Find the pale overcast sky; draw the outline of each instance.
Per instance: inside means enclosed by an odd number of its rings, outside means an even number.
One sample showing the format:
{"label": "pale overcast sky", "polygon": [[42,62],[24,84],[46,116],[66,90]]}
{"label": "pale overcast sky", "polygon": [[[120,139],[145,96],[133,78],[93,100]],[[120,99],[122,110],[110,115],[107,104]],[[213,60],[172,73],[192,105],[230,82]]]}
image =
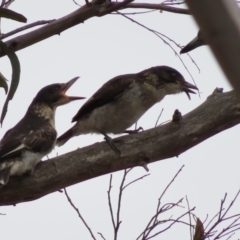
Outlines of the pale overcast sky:
{"label": "pale overcast sky", "polygon": [[[49,84],[60,82],[65,82],[76,76],[81,77],[69,93],[81,96],[89,97],[106,81],[120,74],[135,73],[150,67],[160,65],[167,65],[179,70],[190,83],[192,80],[183,65],[168,46],[150,32],[120,16],[114,15],[109,15],[101,18],[95,17],[75,27],[32,46],[17,52],[21,65],[21,81],[15,97],[10,103],[7,115],[0,131],[1,137],[23,117],[29,104],[40,89]],[[220,199],[228,192],[228,204],[238,190],[240,181],[239,144],[240,127],[238,126],[213,137],[175,158],[149,164],[150,176],[130,187],[124,192],[121,217],[122,223],[120,228],[119,239],[130,240],[135,239],[143,230],[150,218],[155,212],[158,197],[180,167],[185,163],[185,167],[163,199],[163,203],[175,202],[187,195],[191,206],[196,206],[195,214],[204,221],[208,213],[211,217],[219,211]],[[91,239],[90,235],[67,200],[63,193],[56,192],[33,202],[23,203],[13,206],[1,207],[0,212],[7,215],[0,217],[1,240],[40,240],[44,239],[61,240]],[[151,109],[139,120],[138,125],[146,129],[153,127],[162,108],[164,109],[160,122],[171,119],[174,110],[178,109],[185,114],[197,107],[211,94],[216,87],[222,87],[228,92],[231,88],[208,47],[204,46],[191,52],[191,56],[200,68],[200,73],[186,54],[182,58],[193,76],[201,93],[201,98],[195,94],[190,102],[185,94],[167,96],[161,103],[157,104]],[[107,202],[107,191],[109,183],[109,174],[67,188],[68,192],[72,199],[83,215],[98,239],[101,239],[97,232],[101,232],[108,240],[113,240],[113,230]],[[198,29],[191,16],[156,11],[152,13],[130,16],[141,23],[164,34],[173,39],[179,44],[184,45],[196,36]],[[42,1],[18,0],[12,4],[11,9],[20,13],[27,17],[29,23],[41,20],[56,19],[70,13],[79,7],[70,0],[56,0]],[[56,126],[59,135],[71,127],[71,119],[86,100],[75,102],[59,108],[56,115]],[[52,157],[103,140],[103,136],[91,135],[85,135],[72,139],[61,148],[56,148],[48,157]],[[177,225],[169,231],[154,239],[189,239],[189,228],[184,225]],[[113,194],[114,208],[116,210],[119,185],[123,172],[113,173]],[[9,20],[1,20],[1,31],[5,33],[23,25]],[[0,59],[0,71],[10,79],[11,71],[9,60],[5,57]],[[147,173],[142,167],[136,167],[129,176],[129,181]],[[177,217],[186,210],[181,209],[165,214],[166,218],[170,216]],[[1,109],[5,99],[4,91],[0,89]],[[239,211],[240,198],[232,212]],[[85,4],[84,0],[78,0],[79,4]],[[160,3],[153,0],[152,3]]]}

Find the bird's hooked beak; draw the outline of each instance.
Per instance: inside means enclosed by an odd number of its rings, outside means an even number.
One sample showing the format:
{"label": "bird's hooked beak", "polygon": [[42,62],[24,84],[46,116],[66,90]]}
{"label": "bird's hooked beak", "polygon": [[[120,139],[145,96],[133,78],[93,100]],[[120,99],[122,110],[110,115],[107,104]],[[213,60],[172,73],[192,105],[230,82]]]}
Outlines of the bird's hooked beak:
{"label": "bird's hooked beak", "polygon": [[65,98],[69,100],[67,101],[71,101],[85,99],[85,97],[72,96],[68,96],[66,95],[66,91],[76,82],[79,77],[76,77],[72,79],[66,83],[63,84],[61,95]]}
{"label": "bird's hooked beak", "polygon": [[186,53],[193,50],[194,49],[201,46],[206,45],[206,44],[201,35],[201,34],[200,32],[197,36],[184,47],[181,49],[180,54]]}
{"label": "bird's hooked beak", "polygon": [[190,93],[195,94],[197,93],[191,89],[199,90],[198,89],[196,86],[185,81],[184,82],[180,82],[181,88],[182,91],[185,92],[189,99],[190,100],[191,100]]}

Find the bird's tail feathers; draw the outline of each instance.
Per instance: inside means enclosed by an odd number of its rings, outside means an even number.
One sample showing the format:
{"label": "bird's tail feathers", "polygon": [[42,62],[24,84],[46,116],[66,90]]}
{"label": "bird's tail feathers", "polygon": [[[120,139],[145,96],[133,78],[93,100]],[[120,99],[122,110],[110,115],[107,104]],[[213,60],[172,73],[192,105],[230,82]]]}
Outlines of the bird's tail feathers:
{"label": "bird's tail feathers", "polygon": [[10,167],[2,170],[0,170],[0,189],[4,184],[5,186],[8,182],[10,176],[10,172],[11,168]]}
{"label": "bird's tail feathers", "polygon": [[56,145],[60,147],[61,146],[65,144],[68,140],[74,136],[72,129],[70,129],[67,131],[59,137],[57,139]]}

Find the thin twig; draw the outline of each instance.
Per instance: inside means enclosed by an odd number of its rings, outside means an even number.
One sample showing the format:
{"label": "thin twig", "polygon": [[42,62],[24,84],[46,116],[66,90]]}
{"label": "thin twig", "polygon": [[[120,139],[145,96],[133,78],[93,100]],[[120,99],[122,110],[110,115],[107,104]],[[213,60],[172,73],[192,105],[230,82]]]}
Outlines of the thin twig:
{"label": "thin twig", "polygon": [[173,222],[167,227],[166,228],[162,230],[147,238],[145,239],[147,240],[153,238],[158,235],[172,227],[177,221],[186,215],[190,213],[190,212],[195,210],[195,207],[194,207],[188,211],[180,216]]}
{"label": "thin twig", "polygon": [[189,10],[187,9],[173,7],[162,4],[158,4],[144,3],[130,3],[124,7],[123,6],[123,10],[125,8],[131,9],[129,8],[140,9],[138,8],[150,9],[155,9],[157,10],[170,12],[174,13],[183,14],[187,14],[187,15],[191,14]]}
{"label": "thin twig", "polygon": [[226,240],[229,240],[235,233],[235,232],[231,234]]}
{"label": "thin twig", "polygon": [[[190,207],[189,202],[187,196],[185,197],[186,199],[188,209],[189,212],[190,209]],[[191,226],[190,228],[190,239],[194,239],[193,238],[192,236],[193,236]],[[190,211],[189,214],[189,222],[190,226],[192,225],[191,222],[191,218]]]}
{"label": "thin twig", "polygon": [[[176,42],[169,38],[165,35],[144,25],[133,19],[129,17],[124,15],[125,14],[118,11],[115,12],[119,13],[122,16],[131,21],[142,27],[151,32],[159,38],[166,44],[168,45],[180,61],[188,73],[192,80],[195,86],[197,86],[197,85],[191,73],[188,69],[181,57],[169,43],[163,39],[163,37],[167,38],[170,41],[174,43],[175,43],[175,45],[179,47],[179,46]],[[199,70],[198,66],[195,63],[195,65],[197,68]],[[198,90],[199,95],[200,97],[200,93]]]}
{"label": "thin twig", "polygon": [[[232,201],[231,202],[226,210],[223,207],[224,204],[226,200],[227,194],[227,193],[225,194],[223,199],[221,200],[220,209],[218,213],[212,218],[205,229],[207,229],[207,228],[213,220],[214,219],[218,216],[218,218],[217,220],[204,235],[205,238],[215,235],[217,231],[213,231],[221,222],[237,217],[234,221],[221,231],[214,239],[218,239],[223,236],[221,235],[225,232],[224,236],[225,236],[233,232],[233,231],[232,229],[239,225],[240,224],[235,224],[240,218],[240,213],[229,217],[224,218],[229,211],[232,206],[235,202],[238,196],[239,196],[240,190],[239,190]],[[239,229],[240,228],[238,228],[234,230],[234,231]],[[226,211],[223,213],[224,209]],[[232,231],[229,231],[230,230]]]}
{"label": "thin twig", "polygon": [[88,230],[92,238],[92,239],[96,240],[96,239],[93,233],[90,228],[87,224],[86,222],[80,213],[80,212],[73,203],[67,192],[67,191],[64,187],[64,192],[66,196],[68,201],[73,208],[77,213],[80,219],[81,219],[85,226]]}
{"label": "thin twig", "polygon": [[120,225],[121,224],[120,217],[121,204],[123,189],[124,183],[127,175],[131,170],[131,168],[128,172],[125,168],[124,173],[121,184],[120,183],[119,194],[118,200],[117,215],[116,226],[114,236],[114,240],[117,240],[117,236]]}
{"label": "thin twig", "polygon": [[150,175],[151,174],[145,174],[147,175],[143,175],[143,176],[136,179],[130,182],[124,186],[122,190],[123,190],[127,187],[133,183],[142,179]]}
{"label": "thin twig", "polygon": [[224,209],[223,210],[223,206],[227,196],[227,193],[225,193],[224,197],[221,201],[219,214],[218,219],[219,221],[221,218],[221,214]]}
{"label": "thin twig", "polygon": [[74,0],[73,1],[77,6],[81,7],[83,6],[79,4]]}
{"label": "thin twig", "polygon": [[[160,214],[169,210],[176,206],[179,206],[179,203],[181,203],[183,199],[181,199],[176,203],[170,203],[163,205],[160,209],[161,201],[161,200],[163,196],[166,192],[167,190],[179,174],[182,170],[184,166],[185,165],[183,165],[174,176],[172,179],[166,187],[159,198],[158,201],[156,212],[154,216],[152,217],[143,231],[137,238],[136,240],[140,239],[141,237],[142,236],[143,236],[142,239],[147,239],[147,238],[150,233],[158,224],[158,217]],[[177,220],[179,220],[178,218]]]}
{"label": "thin twig", "polygon": [[178,5],[185,4],[184,0],[183,2],[174,2],[176,3],[166,1],[161,4],[169,6],[170,5]]}
{"label": "thin twig", "polygon": [[175,175],[166,187],[162,193],[159,199],[161,202],[161,199],[167,190],[174,181],[179,174],[181,172],[185,165],[182,165],[182,166]]}
{"label": "thin twig", "polygon": [[224,218],[227,213],[232,206],[235,201],[240,193],[240,190],[239,190],[234,198],[229,205],[229,206],[226,210],[222,217]]}
{"label": "thin twig", "polygon": [[1,9],[5,4],[5,1],[7,0],[2,0],[2,2],[0,6]]}
{"label": "thin twig", "polygon": [[102,233],[98,232],[97,232],[101,237],[103,240],[106,240]]}
{"label": "thin twig", "polygon": [[155,124],[155,127],[157,127],[158,122],[163,112],[164,108],[163,107],[159,115]]}
{"label": "thin twig", "polygon": [[[124,12],[124,15],[135,15],[142,14],[151,13],[156,11],[158,10],[149,10],[149,11],[135,12],[127,12],[129,13]],[[119,15],[119,13],[112,12],[111,14],[115,15]]]}
{"label": "thin twig", "polygon": [[111,196],[110,194],[112,186],[111,187],[112,181],[112,174],[110,174],[109,187],[107,194],[108,192],[108,203],[111,217],[112,223],[115,230],[116,225],[115,224],[115,223],[114,219],[112,206],[111,201]]}
{"label": "thin twig", "polygon": [[[222,237],[226,236],[232,233],[233,233],[231,236],[234,234],[236,234],[234,233],[238,230],[240,230],[240,226],[239,228],[234,229],[231,231],[221,236]],[[220,239],[216,237],[215,237],[213,240]],[[228,237],[228,239],[229,239],[229,238]]]}
{"label": "thin twig", "polygon": [[43,20],[32,23],[16,29],[5,34],[1,34],[0,38],[1,40],[13,35],[20,32],[36,26],[37,26],[50,23],[56,20],[54,19],[50,20]]}

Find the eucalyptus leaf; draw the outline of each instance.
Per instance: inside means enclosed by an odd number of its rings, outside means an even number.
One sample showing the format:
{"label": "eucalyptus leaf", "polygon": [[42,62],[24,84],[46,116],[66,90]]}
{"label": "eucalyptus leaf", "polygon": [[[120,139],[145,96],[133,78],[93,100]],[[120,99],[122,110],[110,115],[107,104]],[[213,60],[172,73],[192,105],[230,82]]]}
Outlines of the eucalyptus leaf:
{"label": "eucalyptus leaf", "polygon": [[8,88],[7,79],[3,76],[1,72],[0,73],[0,87],[4,88],[6,95],[8,91]]}
{"label": "eucalyptus leaf", "polygon": [[3,107],[1,115],[0,122],[2,124],[7,112],[8,104],[10,100],[12,100],[15,93],[17,89],[19,83],[20,77],[20,63],[17,56],[14,51],[8,48],[6,44],[1,41],[0,42],[0,47],[6,54],[9,58],[12,66],[12,77],[9,91]]}
{"label": "eucalyptus leaf", "polygon": [[21,22],[25,23],[27,22],[27,18],[23,16],[23,15],[13,11],[9,9],[4,8],[0,8],[0,17],[6,18]]}

